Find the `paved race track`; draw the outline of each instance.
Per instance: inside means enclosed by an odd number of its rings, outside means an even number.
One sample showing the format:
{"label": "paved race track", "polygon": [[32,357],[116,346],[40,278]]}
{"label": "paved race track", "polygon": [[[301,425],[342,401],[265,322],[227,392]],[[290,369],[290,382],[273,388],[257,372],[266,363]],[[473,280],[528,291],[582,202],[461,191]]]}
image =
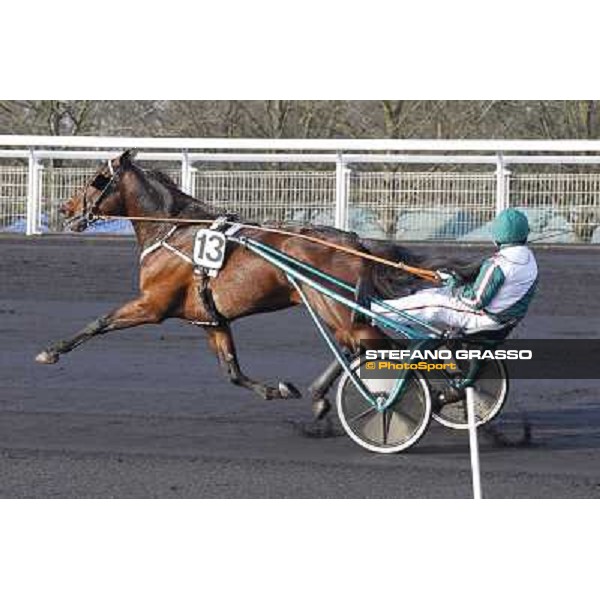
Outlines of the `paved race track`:
{"label": "paved race track", "polygon": [[[325,437],[305,435],[311,417],[308,399],[265,402],[225,381],[199,329],[176,321],[98,337],[52,366],[36,365],[33,357],[50,342],[67,336],[136,293],[136,248],[131,240],[96,240],[73,237],[0,238],[0,497],[320,497],[465,498],[471,493],[467,434],[448,431],[434,423],[416,448],[399,456],[371,455],[341,435],[335,417],[313,433],[331,433]],[[515,381],[499,426],[504,435],[517,440],[523,410],[532,424],[533,444],[527,447],[501,447],[481,436],[482,486],[486,497],[600,497],[600,428],[599,381]],[[519,335],[543,337],[600,336],[598,249],[566,249],[538,251],[542,279],[539,294]],[[251,318],[233,325],[243,368],[254,377],[291,380],[304,389],[329,358],[327,349],[300,308]],[[482,253],[482,249],[452,249],[447,252]]]}

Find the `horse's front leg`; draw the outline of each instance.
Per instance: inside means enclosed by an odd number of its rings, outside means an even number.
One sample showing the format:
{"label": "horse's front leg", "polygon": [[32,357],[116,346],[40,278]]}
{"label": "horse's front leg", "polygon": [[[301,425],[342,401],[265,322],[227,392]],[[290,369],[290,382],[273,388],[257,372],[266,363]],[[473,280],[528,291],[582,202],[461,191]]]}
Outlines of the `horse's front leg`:
{"label": "horse's front leg", "polygon": [[238,361],[235,346],[229,325],[220,325],[216,327],[206,328],[209,343],[211,347],[216,354],[222,367],[226,370],[230,380],[233,384],[244,387],[253,391],[266,400],[285,398],[298,398],[302,396],[294,385],[288,382],[279,382],[277,387],[267,385],[249,378],[242,372]]}
{"label": "horse's front leg", "polygon": [[142,297],[129,302],[112,312],[93,321],[71,338],[54,343],[36,356],[36,361],[43,364],[54,364],[59,360],[60,355],[68,352],[97,335],[112,331],[134,327],[139,325],[157,323],[163,320],[164,312],[146,297]]}

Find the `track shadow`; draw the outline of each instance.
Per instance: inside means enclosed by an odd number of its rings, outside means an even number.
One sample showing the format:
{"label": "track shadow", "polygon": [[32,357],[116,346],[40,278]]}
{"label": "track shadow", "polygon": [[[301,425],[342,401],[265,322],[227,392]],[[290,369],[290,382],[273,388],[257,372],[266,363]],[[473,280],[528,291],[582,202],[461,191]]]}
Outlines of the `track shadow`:
{"label": "track shadow", "polygon": [[562,408],[532,411],[527,414],[533,429],[535,445],[556,450],[566,449],[600,449],[600,407],[593,405],[588,405],[568,409]]}
{"label": "track shadow", "polygon": [[[511,414],[508,418],[498,419],[494,422],[479,429],[479,443],[484,448],[498,449],[530,447],[535,444],[533,437],[532,426],[526,414]],[[413,447],[405,451],[417,454],[430,454],[454,452],[463,452],[468,445],[467,431],[449,430],[432,421],[429,428],[422,439]],[[285,422],[303,437],[320,439],[343,438],[346,434],[336,415],[329,415],[322,420],[290,421]]]}

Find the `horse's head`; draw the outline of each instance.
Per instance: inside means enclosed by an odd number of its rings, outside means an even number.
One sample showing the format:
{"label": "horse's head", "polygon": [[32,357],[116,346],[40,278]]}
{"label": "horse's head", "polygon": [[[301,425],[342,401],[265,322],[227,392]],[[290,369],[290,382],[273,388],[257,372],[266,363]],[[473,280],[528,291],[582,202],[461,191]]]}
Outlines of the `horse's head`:
{"label": "horse's head", "polygon": [[65,218],[65,226],[74,231],[80,232],[86,229],[88,225],[103,215],[124,215],[124,204],[119,185],[120,180],[124,172],[131,166],[135,153],[131,150],[127,150],[118,157],[107,161],[94,175],[83,190],[77,192],[60,206],[60,211]]}

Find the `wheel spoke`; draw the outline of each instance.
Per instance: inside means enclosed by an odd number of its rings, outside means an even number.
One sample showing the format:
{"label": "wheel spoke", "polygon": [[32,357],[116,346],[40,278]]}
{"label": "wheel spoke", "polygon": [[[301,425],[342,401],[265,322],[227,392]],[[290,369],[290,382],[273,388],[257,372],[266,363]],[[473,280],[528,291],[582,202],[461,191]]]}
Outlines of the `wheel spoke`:
{"label": "wheel spoke", "polygon": [[357,415],[353,416],[352,418],[348,419],[348,423],[352,423],[366,416],[370,413],[376,410],[375,407],[371,406],[365,410]]}
{"label": "wheel spoke", "polygon": [[385,445],[387,444],[389,428],[391,419],[390,420],[391,415],[389,415],[387,410],[386,410],[382,412],[382,420],[383,444]]}

